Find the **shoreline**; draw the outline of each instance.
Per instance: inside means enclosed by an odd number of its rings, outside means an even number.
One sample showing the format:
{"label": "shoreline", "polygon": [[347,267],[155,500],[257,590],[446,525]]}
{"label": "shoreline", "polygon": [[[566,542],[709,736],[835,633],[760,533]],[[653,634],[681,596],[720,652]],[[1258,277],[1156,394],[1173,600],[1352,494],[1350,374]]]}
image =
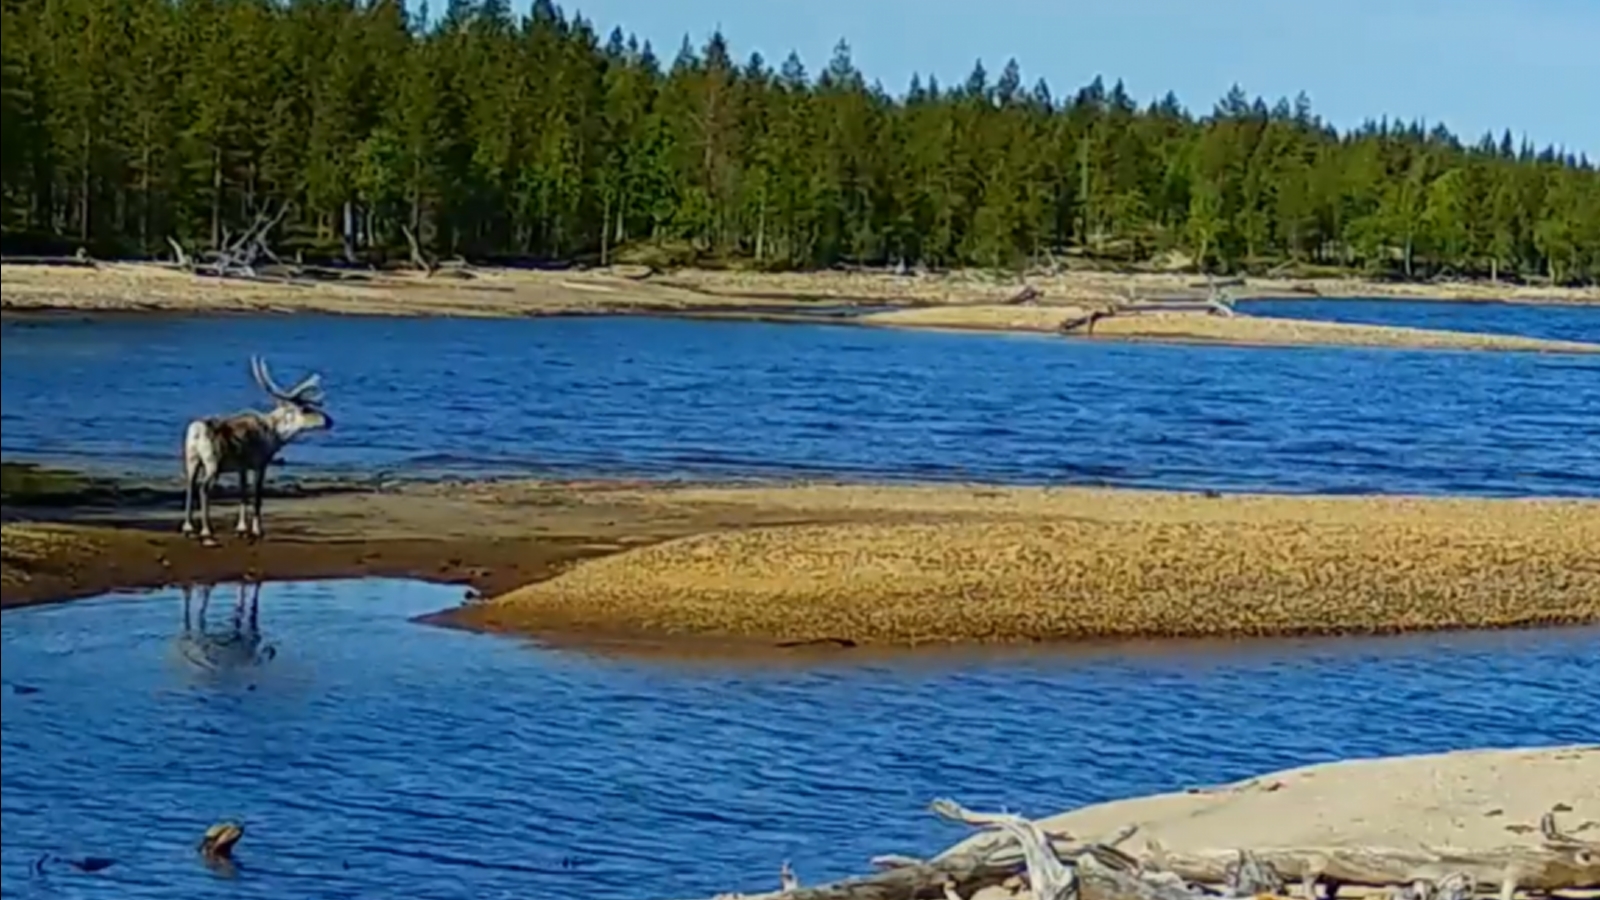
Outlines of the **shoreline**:
{"label": "shoreline", "polygon": [[[312,279],[253,279],[200,277],[158,263],[102,263],[80,266],[12,262],[0,265],[0,307],[8,319],[53,315],[268,314],[320,313],[352,316],[518,318],[624,315],[983,332],[1054,334],[1065,340],[1220,344],[1238,346],[1341,346],[1600,353],[1600,342],[1557,341],[1509,335],[1346,323],[1252,315],[1212,316],[1198,310],[1142,310],[1101,320],[1092,335],[1061,333],[1063,323],[1135,297],[1192,304],[1208,296],[1203,282],[1181,276],[1080,272],[1026,279],[1042,296],[1027,306],[1009,303],[1024,281],[971,273],[930,276],[829,272],[771,274],[685,270],[659,274],[625,267],[576,271],[474,268],[428,277],[405,271],[338,271]],[[1228,289],[1241,299],[1306,299],[1325,287],[1385,294],[1397,299],[1477,300],[1600,306],[1600,288],[1535,290],[1509,287],[1492,297],[1453,285],[1390,285],[1343,281],[1308,288],[1300,280],[1246,280],[1242,289]],[[1358,298],[1349,293],[1328,300]]]}
{"label": "shoreline", "polygon": [[222,492],[213,511],[223,547],[208,550],[178,534],[181,491],[156,489],[6,504],[4,608],[191,581],[272,580],[382,576],[461,584],[465,604],[420,618],[428,622],[630,654],[727,656],[1071,647],[1166,639],[1239,640],[1600,624],[1600,500],[1217,494],[1138,489],[1037,488],[950,484],[552,482],[501,480],[291,490],[282,482],[265,503],[267,540],[252,545],[233,538],[231,497]]}
{"label": "shoreline", "polygon": [[[718,297],[804,298],[810,300],[919,300],[930,305],[1004,303],[1028,285],[1041,292],[1044,302],[1101,302],[1114,299],[1204,300],[1210,293],[1207,275],[1177,272],[1129,271],[1087,268],[1057,272],[995,273],[978,270],[898,274],[886,270],[775,272],[687,269],[660,274],[658,281]],[[1539,287],[1482,281],[1440,282],[1396,282],[1348,276],[1241,276],[1216,279],[1237,300],[1397,300],[1453,302],[1495,302],[1528,305],[1583,306],[1600,304],[1600,285],[1580,287]]]}
{"label": "shoreline", "polygon": [[[1466,898],[1500,890],[1500,896],[1591,896],[1600,883],[1600,841],[1590,835],[1600,814],[1600,744],[1564,744],[1547,746],[1477,747],[1408,755],[1352,757],[1264,772],[1222,785],[1174,786],[1171,791],[1108,800],[1038,817],[1023,813],[1012,822],[1031,822],[1036,847],[1068,864],[1092,896],[1199,898],[1207,895],[1188,885],[1225,886],[1228,867],[1247,852],[1286,883],[1269,889],[1264,883],[1244,896],[1311,899],[1320,880],[1331,894],[1380,897],[1422,881],[1434,886],[1461,872],[1471,879]],[[969,825],[969,835],[933,854],[861,860],[862,875],[844,881],[804,885],[806,896],[910,900],[943,883],[958,897],[1004,898],[1033,895],[1016,877],[1026,869],[1015,842],[986,827],[994,812],[965,810],[957,798],[931,804],[934,814]],[[1113,845],[1140,865],[1118,881],[1106,866],[1080,866],[1083,858],[1106,859],[1085,844]],[[782,893],[719,894],[765,900]]]}

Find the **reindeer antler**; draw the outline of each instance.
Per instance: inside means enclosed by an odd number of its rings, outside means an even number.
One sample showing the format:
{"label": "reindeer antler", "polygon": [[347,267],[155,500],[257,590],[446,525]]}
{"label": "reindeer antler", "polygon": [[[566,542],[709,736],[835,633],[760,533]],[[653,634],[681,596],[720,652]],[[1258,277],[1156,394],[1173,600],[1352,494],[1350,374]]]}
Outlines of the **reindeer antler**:
{"label": "reindeer antler", "polygon": [[296,402],[306,404],[318,404],[325,398],[320,386],[321,382],[320,375],[316,373],[311,373],[286,392],[286,397]]}
{"label": "reindeer antler", "polygon": [[252,354],[250,358],[251,374],[259,387],[274,398],[283,398],[283,392],[272,379],[263,358],[258,355]]}
{"label": "reindeer antler", "polygon": [[270,395],[276,399],[294,403],[311,404],[319,403],[325,398],[320,386],[321,382],[320,374],[314,373],[307,376],[290,389],[284,390],[274,382],[263,358],[257,355],[252,355],[251,360],[252,373],[258,385]]}

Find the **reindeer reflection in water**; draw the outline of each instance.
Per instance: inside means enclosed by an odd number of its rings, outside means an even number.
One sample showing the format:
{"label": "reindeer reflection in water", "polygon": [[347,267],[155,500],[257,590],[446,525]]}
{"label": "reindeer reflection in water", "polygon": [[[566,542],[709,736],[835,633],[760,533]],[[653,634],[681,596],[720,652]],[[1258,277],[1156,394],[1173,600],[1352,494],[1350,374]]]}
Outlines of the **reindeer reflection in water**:
{"label": "reindeer reflection in water", "polygon": [[179,640],[180,650],[190,662],[210,671],[231,670],[263,664],[276,656],[276,648],[270,644],[264,645],[259,625],[259,610],[260,582],[239,582],[238,595],[228,630],[211,631],[207,630],[206,617],[214,585],[207,584],[198,586],[200,596],[197,613],[192,612],[194,585],[183,585],[183,629]]}

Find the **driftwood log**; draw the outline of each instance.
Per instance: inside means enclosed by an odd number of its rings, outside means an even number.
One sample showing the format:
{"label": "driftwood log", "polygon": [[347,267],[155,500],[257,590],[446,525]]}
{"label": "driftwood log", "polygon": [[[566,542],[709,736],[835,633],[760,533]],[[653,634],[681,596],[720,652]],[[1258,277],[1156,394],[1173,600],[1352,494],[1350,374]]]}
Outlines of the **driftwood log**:
{"label": "driftwood log", "polygon": [[1102,318],[1108,318],[1118,314],[1118,308],[1114,306],[1107,306],[1091,310],[1086,315],[1070,317],[1065,320],[1058,326],[1058,330],[1064,334],[1071,333],[1081,329],[1088,334],[1093,334],[1095,324]]}
{"label": "driftwood log", "polygon": [[1319,883],[1331,900],[1343,885],[1388,889],[1395,900],[1466,900],[1487,892],[1508,900],[1521,890],[1544,894],[1600,888],[1600,842],[1583,840],[1559,831],[1552,812],[1541,819],[1542,842],[1468,853],[1447,848],[1406,849],[1371,847],[1285,848],[1174,853],[1151,841],[1143,859],[1119,848],[1137,829],[1131,826],[1100,840],[1080,841],[1067,834],[1048,833],[1036,823],[1011,814],[972,812],[949,800],[936,800],[930,808],[941,817],[991,831],[926,860],[898,855],[874,858],[878,873],[809,887],[801,886],[785,862],[779,891],[759,894],[720,894],[714,900],[921,900],[928,898],[966,900],[977,892],[1000,885],[1025,886],[1034,900],[1186,900],[1287,897],[1290,881],[1299,882],[1299,897],[1316,900]]}
{"label": "driftwood log", "polygon": [[1042,292],[1033,286],[1024,286],[1020,291],[1005,301],[1006,305],[1035,305],[1043,296]]}
{"label": "driftwood log", "polygon": [[1159,301],[1140,301],[1134,295],[1131,286],[1125,298],[1105,303],[1083,314],[1066,318],[1058,326],[1057,330],[1064,335],[1080,331],[1092,335],[1096,323],[1101,319],[1167,312],[1190,312],[1229,317],[1236,316],[1233,297],[1224,290],[1212,284],[1210,296],[1203,300]]}

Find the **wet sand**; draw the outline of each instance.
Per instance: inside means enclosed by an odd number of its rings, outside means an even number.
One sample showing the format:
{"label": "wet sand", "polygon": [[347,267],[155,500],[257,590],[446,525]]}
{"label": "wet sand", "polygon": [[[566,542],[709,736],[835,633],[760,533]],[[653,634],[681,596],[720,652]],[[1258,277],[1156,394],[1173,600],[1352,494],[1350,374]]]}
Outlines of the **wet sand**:
{"label": "wet sand", "polygon": [[267,499],[267,541],[254,546],[230,535],[234,506],[225,498],[215,508],[223,547],[204,549],[177,534],[182,495],[175,493],[135,505],[75,504],[6,509],[4,603],[11,606],[191,580],[285,579],[392,575],[460,583],[488,596],[438,617],[446,624],[585,642],[728,652],[784,646],[883,648],[1137,638],[1213,638],[1600,623],[1600,501],[1244,496],[1120,490],[814,484],[741,486],[604,483],[496,482],[410,485]]}
{"label": "wet sand", "polygon": [[[1082,315],[1089,307],[1148,291],[1181,298],[1205,295],[1185,278],[1083,273],[1028,282],[1046,291],[1038,306],[1000,306],[1021,284],[961,274],[926,278],[823,272],[764,276],[745,273],[678,272],[662,275],[623,268],[567,272],[474,268],[424,277],[419,273],[354,271],[321,280],[270,281],[199,277],[156,264],[106,263],[93,266],[14,264],[0,265],[0,299],[8,315],[51,312],[96,315],[127,313],[334,313],[347,315],[517,317],[559,315],[638,314],[838,323],[970,331],[1055,332],[1062,321]],[[1314,344],[1600,353],[1600,344],[1381,326],[1365,326],[1243,315],[1220,317],[1189,311],[1121,316],[1099,322],[1092,337],[1073,334],[1063,340],[1135,340],[1273,346]],[[1600,302],[1583,290],[1554,293],[1558,302]],[[838,306],[862,306],[861,315],[837,316]],[[1244,293],[1268,293],[1269,282]],[[1361,296],[1360,284],[1341,285]],[[1277,295],[1297,295],[1288,284]]]}

